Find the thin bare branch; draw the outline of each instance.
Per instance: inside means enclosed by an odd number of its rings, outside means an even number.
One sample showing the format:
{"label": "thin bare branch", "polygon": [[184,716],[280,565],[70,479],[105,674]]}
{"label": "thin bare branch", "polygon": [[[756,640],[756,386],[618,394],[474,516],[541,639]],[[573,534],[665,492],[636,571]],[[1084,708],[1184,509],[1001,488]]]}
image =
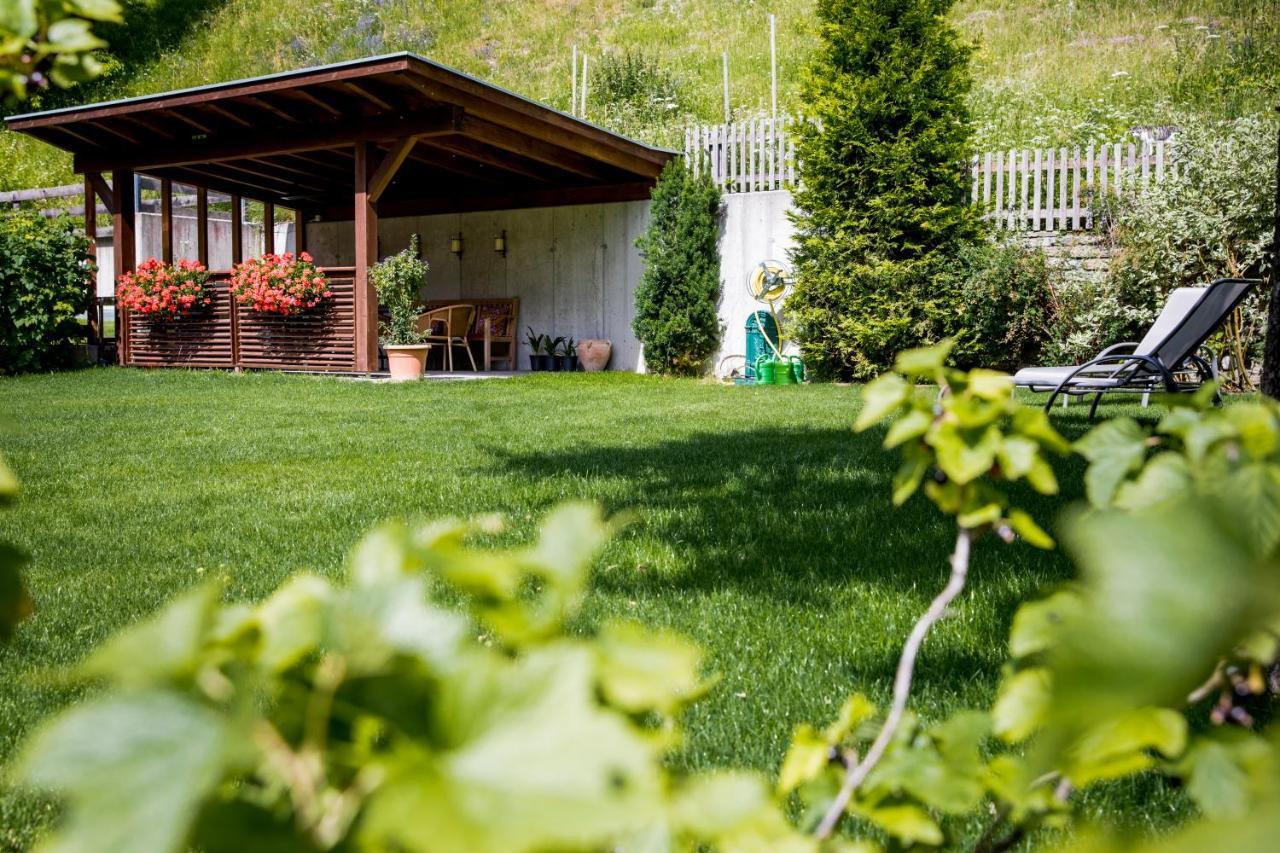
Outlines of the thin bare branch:
{"label": "thin bare branch", "polygon": [[963,590],[967,581],[972,535],[968,529],[959,527],[954,551],[951,557],[951,574],[947,584],[916,623],[903,648],[895,677],[893,699],[890,711],[882,727],[863,760],[848,770],[840,791],[824,816],[815,833],[818,838],[828,838],[844,813],[853,794],[882,757],[900,724],[909,698],[916,660],[921,646],[930,629],[944,616],[949,606]]}

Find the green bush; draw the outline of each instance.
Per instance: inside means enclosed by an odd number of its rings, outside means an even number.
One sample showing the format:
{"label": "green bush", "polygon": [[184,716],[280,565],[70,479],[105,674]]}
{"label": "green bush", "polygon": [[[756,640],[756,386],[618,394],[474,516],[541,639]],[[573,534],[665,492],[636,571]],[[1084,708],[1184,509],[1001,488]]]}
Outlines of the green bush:
{"label": "green bush", "polygon": [[970,122],[964,100],[970,88],[969,49],[944,18],[951,4],[948,0],[820,0],[817,6],[821,40],[803,81],[804,111],[816,121],[798,124],[797,156],[801,164],[802,187],[796,192],[795,288],[787,303],[787,315],[807,361],[823,376],[845,379],[867,379],[891,363],[893,354],[924,339],[931,270],[979,234],[977,215],[967,200],[963,170],[956,166],[969,156]]}
{"label": "green bush", "polygon": [[[1271,240],[1275,192],[1276,137],[1273,122],[1249,118],[1223,123],[1191,122],[1174,137],[1175,165],[1162,180],[1135,184],[1120,194],[1098,200],[1118,253],[1105,286],[1082,290],[1066,322],[1085,349],[1093,351],[1115,341],[1137,339],[1153,319],[1170,290],[1180,287],[1201,286],[1218,277],[1264,277],[1270,269],[1267,248]],[[1244,308],[1241,336],[1245,358],[1252,360],[1260,356],[1266,315],[1264,300],[1254,299]]]}
{"label": "green bush", "polygon": [[95,279],[96,269],[88,262],[88,241],[77,222],[68,218],[49,219],[30,211],[0,216],[0,374],[52,369],[68,366],[73,360],[72,340],[82,334],[76,315],[84,310],[87,290]]}
{"label": "green bush", "polygon": [[959,368],[982,367],[1011,371],[1037,362],[1052,325],[1056,292],[1055,279],[1043,251],[1025,248],[1013,239],[1000,242],[983,242],[962,247],[952,261],[940,267],[933,277],[931,291],[937,295],[927,303],[933,314],[930,338],[950,337],[956,342],[951,356]]}
{"label": "green bush", "polygon": [[706,363],[719,347],[722,331],[718,314],[721,286],[718,247],[721,193],[706,173],[695,177],[679,159],[668,163],[653,191],[649,225],[637,243],[646,264],[636,292],[634,331],[643,344],[646,369],[659,374],[698,375],[705,371]]}

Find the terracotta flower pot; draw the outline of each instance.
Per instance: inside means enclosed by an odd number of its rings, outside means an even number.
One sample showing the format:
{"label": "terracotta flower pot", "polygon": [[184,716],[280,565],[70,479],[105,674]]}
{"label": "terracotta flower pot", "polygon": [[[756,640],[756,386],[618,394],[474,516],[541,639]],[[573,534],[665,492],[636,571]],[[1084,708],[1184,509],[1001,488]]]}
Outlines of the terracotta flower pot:
{"label": "terracotta flower pot", "polygon": [[604,370],[610,358],[612,349],[610,340],[604,339],[586,339],[578,342],[577,346],[578,358],[583,370],[589,372],[599,372]]}
{"label": "terracotta flower pot", "polygon": [[391,380],[396,382],[417,380],[422,376],[429,347],[426,343],[418,345],[385,345]]}

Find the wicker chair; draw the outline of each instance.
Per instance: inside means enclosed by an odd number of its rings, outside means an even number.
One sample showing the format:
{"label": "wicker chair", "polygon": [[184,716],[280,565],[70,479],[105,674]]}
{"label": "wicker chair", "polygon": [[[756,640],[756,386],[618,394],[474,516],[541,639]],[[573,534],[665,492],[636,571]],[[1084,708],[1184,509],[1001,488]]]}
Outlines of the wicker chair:
{"label": "wicker chair", "polygon": [[417,322],[418,331],[425,333],[423,342],[443,344],[443,366],[449,373],[453,371],[453,349],[460,346],[467,355],[473,371],[479,371],[467,341],[467,336],[472,326],[476,308],[470,304],[454,304],[433,309],[419,316]]}

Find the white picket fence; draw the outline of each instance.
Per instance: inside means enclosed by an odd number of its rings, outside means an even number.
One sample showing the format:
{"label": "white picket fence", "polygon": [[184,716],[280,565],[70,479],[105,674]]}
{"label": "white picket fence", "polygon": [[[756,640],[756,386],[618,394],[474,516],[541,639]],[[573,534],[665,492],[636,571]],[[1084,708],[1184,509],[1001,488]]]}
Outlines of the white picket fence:
{"label": "white picket fence", "polygon": [[1175,169],[1172,141],[1157,140],[1149,143],[1113,143],[1070,148],[1029,149],[989,152],[973,157],[970,162],[971,200],[983,208],[985,217],[998,227],[1011,230],[1044,231],[1088,230],[1094,228],[1094,216],[1090,204],[1092,197],[1120,190],[1136,181],[1161,180]]}
{"label": "white picket fence", "polygon": [[690,127],[685,132],[685,154],[696,174],[709,170],[715,182],[727,192],[752,192],[784,189],[796,186],[797,172],[793,137],[787,130],[794,124],[794,118],[784,117],[776,120],[762,119],[736,123]]}
{"label": "white picket fence", "polygon": [[[1135,181],[1161,180],[1175,169],[1173,139],[1146,142],[1110,143],[1069,148],[1012,149],[975,155],[968,164],[972,202],[984,209],[984,217],[1002,229],[1033,231],[1089,230],[1095,226],[1090,202],[1094,195],[1119,190]],[[793,188],[799,181],[793,138],[788,131],[796,120],[791,117],[686,128],[684,150],[695,173],[709,171],[714,181],[729,193],[754,192]]]}

